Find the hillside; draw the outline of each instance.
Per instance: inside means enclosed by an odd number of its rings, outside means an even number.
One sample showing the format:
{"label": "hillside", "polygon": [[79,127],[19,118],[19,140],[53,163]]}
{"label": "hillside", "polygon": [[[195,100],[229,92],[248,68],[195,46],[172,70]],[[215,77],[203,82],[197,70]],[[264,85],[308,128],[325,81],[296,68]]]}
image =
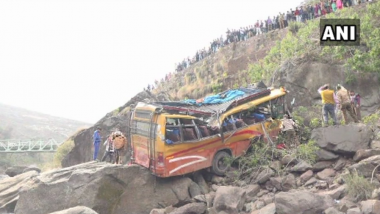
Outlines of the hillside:
{"label": "hillside", "polygon": [[59,141],[64,141],[76,131],[80,128],[83,128],[91,126],[91,124],[57,117],[31,111],[24,109],[1,104],[0,105],[0,139],[44,139],[53,138]]}
{"label": "hillside", "polygon": [[363,107],[366,113],[373,112],[378,106],[380,100],[378,86],[380,58],[380,41],[379,2],[373,2],[339,10],[335,13],[329,14],[324,18],[361,18],[361,47],[323,47],[319,45],[319,18],[309,21],[305,24],[293,22],[287,28],[252,37],[245,41],[234,43],[222,48],[216,53],[209,56],[203,60],[178,73],[169,81],[159,84],[154,93],[164,92],[169,94],[172,99],[179,100],[190,98],[199,98],[231,88],[235,88],[264,79],[267,85],[284,86],[292,92],[297,101],[297,105],[309,106],[320,103],[319,96],[316,92],[319,86],[328,83],[335,85],[339,83],[360,93],[363,97]]}

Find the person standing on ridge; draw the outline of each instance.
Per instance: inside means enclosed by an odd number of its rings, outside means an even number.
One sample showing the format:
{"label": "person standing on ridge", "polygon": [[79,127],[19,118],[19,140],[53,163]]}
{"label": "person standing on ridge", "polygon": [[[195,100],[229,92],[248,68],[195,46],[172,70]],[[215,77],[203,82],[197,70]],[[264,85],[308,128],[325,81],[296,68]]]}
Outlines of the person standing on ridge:
{"label": "person standing on ridge", "polygon": [[114,156],[115,148],[113,143],[112,134],[110,134],[108,138],[104,143],[105,144],[102,144],[106,146],[106,150],[101,160],[102,162],[106,160],[109,157],[110,162],[113,163],[114,163]]}
{"label": "person standing on ridge", "polygon": [[351,104],[351,98],[348,91],[342,86],[338,84],[336,88],[337,90],[337,97],[339,101],[345,124],[347,124],[347,111],[349,112],[350,116],[354,119],[355,123],[358,123],[358,120],[356,115],[355,114]]}
{"label": "person standing on ridge", "polygon": [[101,140],[101,136],[100,134],[101,128],[97,127],[95,131],[94,130],[93,139],[93,144],[94,148],[93,161],[98,160],[97,158],[99,150],[99,148]]}
{"label": "person standing on ridge", "polygon": [[322,110],[324,125],[327,126],[328,124],[328,114],[333,120],[333,124],[337,126],[337,122],[335,112],[335,106],[334,95],[334,91],[330,89],[329,84],[325,84],[318,89],[318,92],[321,96],[323,105]]}

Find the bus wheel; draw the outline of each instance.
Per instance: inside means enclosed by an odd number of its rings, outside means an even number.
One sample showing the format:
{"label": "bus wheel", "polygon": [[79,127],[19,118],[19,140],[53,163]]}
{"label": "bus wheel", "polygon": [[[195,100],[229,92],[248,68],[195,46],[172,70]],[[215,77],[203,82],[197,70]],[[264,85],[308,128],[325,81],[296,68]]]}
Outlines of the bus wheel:
{"label": "bus wheel", "polygon": [[219,151],[214,157],[212,164],[212,172],[217,175],[222,176],[225,174],[229,167],[229,166],[224,159],[226,158],[230,158],[231,156],[231,155],[224,151]]}

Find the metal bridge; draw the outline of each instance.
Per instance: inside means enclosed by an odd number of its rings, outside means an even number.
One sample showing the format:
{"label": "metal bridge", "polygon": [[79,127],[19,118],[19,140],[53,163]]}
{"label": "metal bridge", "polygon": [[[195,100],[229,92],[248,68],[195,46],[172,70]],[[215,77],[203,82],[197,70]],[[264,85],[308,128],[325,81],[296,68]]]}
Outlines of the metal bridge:
{"label": "metal bridge", "polygon": [[55,152],[57,149],[63,142],[58,142],[54,139],[50,139],[46,140],[0,140],[0,153],[16,153],[35,152]]}

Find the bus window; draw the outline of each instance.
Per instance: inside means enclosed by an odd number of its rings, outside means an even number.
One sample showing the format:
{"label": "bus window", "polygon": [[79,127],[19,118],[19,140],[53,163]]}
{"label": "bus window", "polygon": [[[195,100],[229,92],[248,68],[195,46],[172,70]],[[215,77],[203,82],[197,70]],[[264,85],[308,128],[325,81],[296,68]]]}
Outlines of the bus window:
{"label": "bus window", "polygon": [[199,132],[196,127],[196,123],[191,119],[180,119],[180,121],[182,128],[183,135],[184,141],[191,141],[198,140]]}
{"label": "bus window", "polygon": [[177,143],[181,141],[180,131],[179,127],[173,127],[169,128],[166,128],[166,132],[165,134],[166,138],[165,142],[168,144],[172,144]]}

